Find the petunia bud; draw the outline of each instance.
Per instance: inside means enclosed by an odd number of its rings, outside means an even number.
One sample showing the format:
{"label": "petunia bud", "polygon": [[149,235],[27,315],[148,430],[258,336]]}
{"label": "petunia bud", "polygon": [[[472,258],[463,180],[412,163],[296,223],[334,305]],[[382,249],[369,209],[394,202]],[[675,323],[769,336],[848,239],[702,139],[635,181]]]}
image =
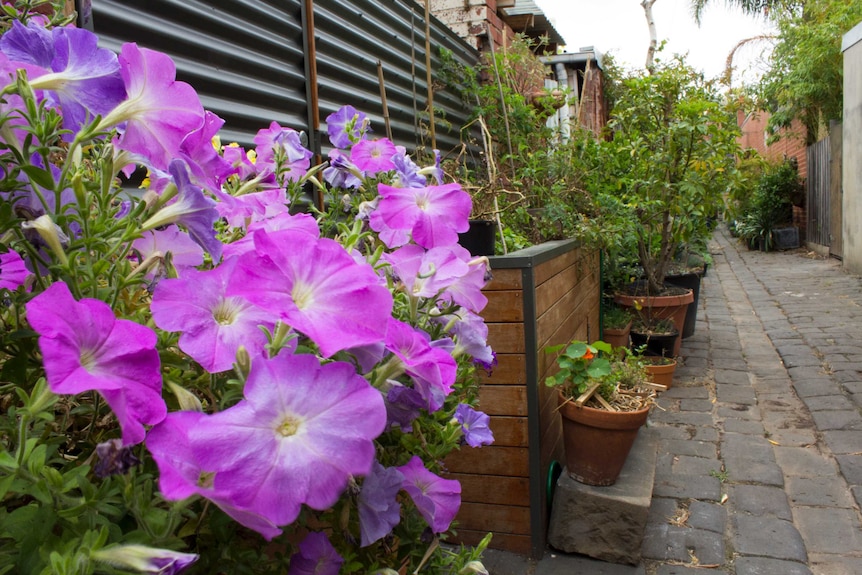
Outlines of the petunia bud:
{"label": "petunia bud", "polygon": [[192,411],[203,412],[203,407],[198,397],[183,387],[171,381],[166,381],[171,390],[177,398],[181,410],[186,411]]}
{"label": "petunia bud", "polygon": [[135,571],[139,573],[155,575],[177,575],[198,559],[198,555],[194,554],[182,553],[164,549],[153,548],[135,544],[120,545],[91,552],[91,558],[96,561],[109,564],[120,569]]}
{"label": "petunia bud", "polygon": [[54,222],[49,215],[45,214],[34,220],[21,223],[21,225],[24,230],[34,229],[50,248],[55,255],[64,265],[68,265],[68,259],[63,249],[64,243],[68,244],[69,239]]}
{"label": "petunia bud", "polygon": [[236,353],[236,359],[235,370],[238,376],[242,381],[246,380],[250,372],[251,364],[251,358],[247,350],[244,346],[240,345]]}
{"label": "petunia bud", "polygon": [[488,571],[483,564],[479,561],[474,560],[469,562],[459,571],[459,575],[489,575]]}

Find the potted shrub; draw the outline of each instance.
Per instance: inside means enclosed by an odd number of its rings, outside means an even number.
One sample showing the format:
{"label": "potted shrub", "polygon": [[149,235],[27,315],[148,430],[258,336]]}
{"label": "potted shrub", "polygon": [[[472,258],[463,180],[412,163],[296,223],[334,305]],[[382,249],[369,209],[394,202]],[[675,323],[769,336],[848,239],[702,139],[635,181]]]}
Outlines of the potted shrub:
{"label": "potted shrub", "polygon": [[615,349],[606,342],[596,341],[591,344],[581,341],[574,341],[564,347],[557,359],[559,371],[546,379],[546,385],[557,388],[560,414],[562,418],[567,471],[572,478],[585,484],[605,486],[613,484],[619,475],[640,428],[645,424],[657,391],[665,387],[650,383],[642,362],[625,349]]}
{"label": "potted shrub", "polygon": [[[693,300],[689,290],[668,288],[665,281],[676,253],[683,247],[709,235],[713,218],[722,204],[722,195],[733,178],[737,128],[733,112],[721,104],[722,100],[712,85],[708,83],[679,56],[669,61],[658,63],[649,74],[640,73],[624,79],[609,124],[614,136],[608,141],[602,142],[603,160],[597,168],[604,180],[597,189],[614,197],[626,210],[612,210],[613,222],[597,221],[599,228],[611,229],[629,239],[628,248],[637,255],[643,275],[641,280],[627,287],[624,296],[644,298],[644,306],[652,308],[662,304],[652,298],[669,294],[678,298],[677,304],[686,305]],[[654,312],[659,317],[669,317],[670,313]],[[620,305],[632,305],[621,298],[617,298]]]}

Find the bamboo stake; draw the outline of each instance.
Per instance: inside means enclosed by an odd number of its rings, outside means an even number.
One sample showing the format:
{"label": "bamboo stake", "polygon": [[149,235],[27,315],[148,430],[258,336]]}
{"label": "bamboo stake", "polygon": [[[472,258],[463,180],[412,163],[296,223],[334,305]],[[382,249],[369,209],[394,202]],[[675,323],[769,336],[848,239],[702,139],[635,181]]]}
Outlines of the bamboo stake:
{"label": "bamboo stake", "polygon": [[432,149],[437,149],[434,111],[433,104],[433,89],[432,82],[431,59],[430,24],[430,0],[425,0],[425,45],[426,75],[428,102],[429,118],[429,128],[431,139]]}
{"label": "bamboo stake", "polygon": [[382,62],[378,59],[377,64],[377,68],[379,85],[382,107],[385,129],[387,137],[391,142],[392,138],[392,133],[387,100]]}

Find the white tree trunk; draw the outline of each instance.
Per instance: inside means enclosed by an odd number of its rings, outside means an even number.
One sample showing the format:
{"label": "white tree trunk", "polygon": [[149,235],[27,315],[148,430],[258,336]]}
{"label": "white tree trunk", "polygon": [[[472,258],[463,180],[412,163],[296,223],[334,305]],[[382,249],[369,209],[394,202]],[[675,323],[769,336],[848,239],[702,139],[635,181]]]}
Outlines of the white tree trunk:
{"label": "white tree trunk", "polygon": [[648,26],[650,38],[647,54],[645,66],[648,70],[652,70],[655,52],[656,52],[658,43],[657,34],[652,8],[656,1],[657,0],[642,0],[641,5],[643,7]]}

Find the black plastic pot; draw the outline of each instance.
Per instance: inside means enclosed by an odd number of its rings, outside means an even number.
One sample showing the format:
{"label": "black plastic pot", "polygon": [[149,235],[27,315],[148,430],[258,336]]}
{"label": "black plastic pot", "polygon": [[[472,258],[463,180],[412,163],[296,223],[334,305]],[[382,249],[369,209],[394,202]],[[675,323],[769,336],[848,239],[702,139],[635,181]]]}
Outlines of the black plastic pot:
{"label": "black plastic pot", "polygon": [[676,341],[679,336],[679,332],[664,334],[652,334],[637,332],[633,329],[630,333],[631,347],[634,350],[639,350],[642,346],[646,346],[644,354],[665,357],[674,357],[674,349]]}
{"label": "black plastic pot", "polygon": [[463,247],[469,251],[472,256],[492,256],[495,252],[495,221],[491,220],[470,220],[468,231],[459,235],[458,243]]}
{"label": "black plastic pot", "polygon": [[695,331],[699,294],[701,279],[701,273],[692,272],[683,274],[666,277],[666,283],[686,288],[691,289],[693,294],[693,300],[687,309],[684,324],[681,335],[682,339],[688,338],[693,335]]}

